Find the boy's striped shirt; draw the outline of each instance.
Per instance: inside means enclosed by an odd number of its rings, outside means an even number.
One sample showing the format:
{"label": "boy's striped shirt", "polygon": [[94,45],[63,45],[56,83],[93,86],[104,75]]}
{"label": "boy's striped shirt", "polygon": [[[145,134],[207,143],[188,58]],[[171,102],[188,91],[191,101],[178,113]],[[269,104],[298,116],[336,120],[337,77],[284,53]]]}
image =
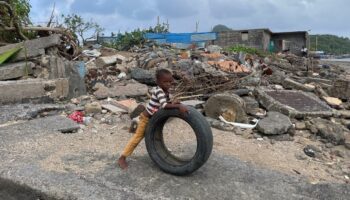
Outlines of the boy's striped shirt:
{"label": "boy's striped shirt", "polygon": [[169,94],[165,94],[165,93],[158,85],[152,92],[151,98],[149,102],[146,107],[147,112],[151,115],[152,115],[160,109],[158,108],[164,108],[167,104],[168,101],[170,101]]}

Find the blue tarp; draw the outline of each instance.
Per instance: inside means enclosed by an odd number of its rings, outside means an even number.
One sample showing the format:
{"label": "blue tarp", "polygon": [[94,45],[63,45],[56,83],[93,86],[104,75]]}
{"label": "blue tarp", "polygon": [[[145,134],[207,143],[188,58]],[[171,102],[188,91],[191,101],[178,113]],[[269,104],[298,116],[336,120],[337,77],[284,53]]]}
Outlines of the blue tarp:
{"label": "blue tarp", "polygon": [[203,32],[201,33],[162,33],[164,34],[158,33],[148,33],[144,35],[145,38],[150,40],[161,41],[167,43],[179,43],[190,44],[198,42],[204,42],[214,40],[218,39],[217,38],[217,33],[211,32]]}

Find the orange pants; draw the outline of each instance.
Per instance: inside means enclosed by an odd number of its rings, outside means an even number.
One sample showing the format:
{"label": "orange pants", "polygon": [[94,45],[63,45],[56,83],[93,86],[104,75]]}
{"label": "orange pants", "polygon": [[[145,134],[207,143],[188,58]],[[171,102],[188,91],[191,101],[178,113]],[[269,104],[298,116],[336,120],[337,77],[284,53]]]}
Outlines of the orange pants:
{"label": "orange pants", "polygon": [[131,155],[137,146],[144,137],[146,127],[149,121],[149,118],[142,113],[140,116],[140,120],[139,122],[135,133],[129,141],[125,148],[124,149],[122,155],[123,156],[127,157]]}

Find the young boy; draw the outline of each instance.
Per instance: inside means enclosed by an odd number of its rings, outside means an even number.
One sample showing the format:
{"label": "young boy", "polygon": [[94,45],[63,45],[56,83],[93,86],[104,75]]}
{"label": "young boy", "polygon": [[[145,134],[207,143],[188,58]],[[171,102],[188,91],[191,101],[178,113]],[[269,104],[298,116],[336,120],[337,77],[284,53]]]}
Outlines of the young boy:
{"label": "young boy", "polygon": [[149,118],[157,112],[160,108],[167,109],[179,109],[181,113],[187,113],[188,109],[184,105],[177,103],[170,103],[169,93],[169,89],[170,89],[174,81],[171,72],[165,69],[161,69],[156,72],[156,80],[157,86],[153,92],[152,91],[152,96],[149,102],[146,107],[146,110],[140,114],[140,120],[137,129],[135,133],[126,146],[119,159],[118,160],[118,165],[123,169],[127,169],[128,165],[126,161],[126,157],[130,156],[134,150],[140,142],[144,137],[146,127],[149,121]]}

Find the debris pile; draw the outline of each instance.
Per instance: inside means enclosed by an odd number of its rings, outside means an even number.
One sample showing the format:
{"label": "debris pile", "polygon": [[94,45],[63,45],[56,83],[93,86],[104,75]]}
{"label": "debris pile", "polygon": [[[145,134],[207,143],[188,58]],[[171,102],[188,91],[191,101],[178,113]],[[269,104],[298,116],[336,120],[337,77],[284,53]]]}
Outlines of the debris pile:
{"label": "debris pile", "polygon": [[83,80],[85,67],[84,63],[69,60],[78,53],[73,48],[73,43],[68,43],[67,34],[51,34],[51,35],[21,42],[13,44],[8,44],[4,46],[0,46],[0,53],[2,60],[0,67],[0,93],[1,91],[0,103],[13,103],[27,101],[35,101],[44,102],[70,98],[82,95],[86,93],[84,78]]}

